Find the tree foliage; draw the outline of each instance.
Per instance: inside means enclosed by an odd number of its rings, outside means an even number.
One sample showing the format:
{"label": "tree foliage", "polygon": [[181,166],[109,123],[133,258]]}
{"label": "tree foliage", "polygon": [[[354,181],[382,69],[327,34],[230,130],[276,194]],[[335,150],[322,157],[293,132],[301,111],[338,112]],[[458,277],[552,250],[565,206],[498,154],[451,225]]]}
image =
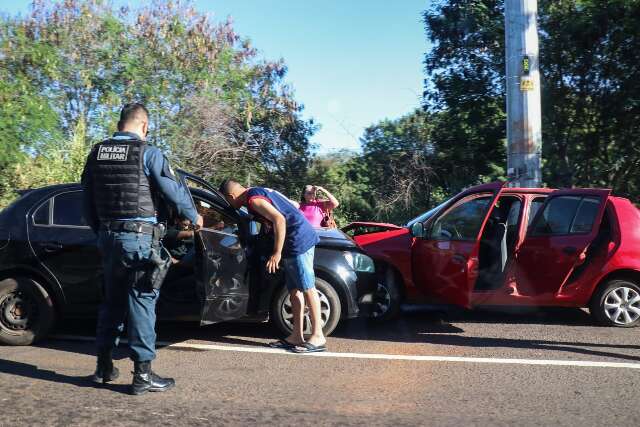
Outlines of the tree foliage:
{"label": "tree foliage", "polygon": [[[612,187],[616,193],[634,198],[640,195],[640,177],[634,172],[640,164],[640,152],[637,137],[640,124],[640,72],[636,53],[640,47],[640,2],[632,0],[539,0],[540,66],[542,84],[543,174],[546,185],[554,187],[591,186]],[[452,150],[462,153],[452,165],[473,165],[461,182],[471,183],[475,174],[483,175],[504,162],[505,115],[504,58],[504,0],[448,0],[439,3],[424,14],[427,33],[434,47],[426,56],[425,63],[428,83],[425,92],[425,105],[431,110],[443,112],[451,117],[441,134],[445,138],[450,138]]]}
{"label": "tree foliage", "polygon": [[612,187],[616,193],[637,200],[640,195],[640,176],[637,172],[640,165],[640,141],[637,136],[640,132],[640,63],[636,55],[640,47],[640,2],[629,0],[625,1],[585,0],[580,1],[546,0],[540,3],[541,53],[543,84],[543,153],[545,160],[544,174],[546,181],[555,186],[595,186]]}
{"label": "tree foliage", "polygon": [[[317,124],[301,119],[301,109],[285,79],[285,62],[260,59],[250,41],[235,34],[231,22],[212,23],[188,1],[155,0],[137,9],[115,9],[104,0],[67,0],[61,3],[35,0],[27,17],[0,17],[0,189],[5,203],[13,189],[76,180],[88,146],[113,131],[118,110],[125,101],[146,102],[152,113],[150,141],[162,148],[177,164],[214,182],[229,174],[248,184],[273,186],[296,199],[305,183],[320,184],[334,193],[342,203],[335,215],[341,224],[354,220],[381,220],[401,223],[469,185],[503,178],[506,161],[504,0],[442,0],[432,2],[422,17],[431,47],[424,57],[425,84],[422,108],[398,118],[371,124],[361,137],[361,151],[316,155],[310,141]],[[603,186],[636,200],[640,195],[640,139],[640,72],[636,52],[640,51],[640,2],[633,0],[539,0],[540,68],[542,75],[543,148],[543,178],[552,187]]]}
{"label": "tree foliage", "polygon": [[[69,0],[62,2],[35,0],[27,17],[0,17],[0,102],[0,128],[3,147],[7,148],[0,156],[0,164],[19,169],[23,162],[50,158],[77,138],[76,129],[79,123],[87,124],[83,142],[87,147],[114,132],[119,110],[125,102],[143,102],[151,112],[149,141],[163,149],[182,167],[199,170],[212,179],[217,179],[223,171],[239,173],[238,169],[225,169],[225,163],[218,154],[221,147],[228,152],[242,150],[251,161],[243,162],[242,179],[252,176],[259,182],[278,182],[301,178],[301,170],[307,170],[310,146],[308,138],[315,130],[314,125],[299,118],[301,109],[285,82],[286,67],[283,61],[267,61],[259,58],[250,41],[242,38],[234,32],[231,22],[213,23],[188,1],[156,0],[135,10],[127,7],[114,10],[110,2],[99,0]],[[30,183],[14,179],[18,170],[5,174],[0,183],[5,189],[19,185],[36,186],[47,183],[34,177]],[[195,130],[214,130],[217,135],[211,140],[211,132],[195,135]],[[203,127],[204,117],[215,120]],[[78,176],[67,176],[68,180],[77,180]]]}
{"label": "tree foliage", "polygon": [[[323,158],[318,169],[332,165],[324,174],[349,177],[346,182],[336,180],[340,193],[349,194],[349,188],[358,188],[357,198],[344,208],[352,217],[393,221],[399,223],[470,185],[503,178],[506,162],[504,0],[443,0],[433,3],[423,14],[427,37],[432,46],[425,56],[425,84],[423,109],[394,120],[385,120],[370,126],[361,137],[363,156],[352,156],[347,161]],[[540,59],[542,79],[543,143],[543,174],[546,185],[553,187],[593,186],[612,187],[616,193],[637,200],[640,195],[640,141],[636,136],[640,131],[640,64],[635,53],[640,49],[640,2],[633,0],[539,0]]]}

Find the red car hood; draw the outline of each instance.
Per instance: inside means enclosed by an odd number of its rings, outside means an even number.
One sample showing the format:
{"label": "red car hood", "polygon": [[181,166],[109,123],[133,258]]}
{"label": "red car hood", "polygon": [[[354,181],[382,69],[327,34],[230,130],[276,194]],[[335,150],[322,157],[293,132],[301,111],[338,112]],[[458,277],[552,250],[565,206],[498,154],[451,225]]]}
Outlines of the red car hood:
{"label": "red car hood", "polygon": [[[390,224],[389,225],[388,230],[360,235],[353,236],[354,241],[364,248],[377,243],[375,246],[379,244],[386,246],[386,243],[379,243],[377,242],[386,241],[391,238],[400,238],[401,240],[410,242],[411,238],[409,230],[406,228]],[[388,225],[386,224],[369,223],[378,226]]]}
{"label": "red car hood", "polygon": [[394,267],[401,275],[406,286],[413,287],[413,278],[411,260],[411,249],[414,237],[410,234],[410,229],[396,226],[392,229],[386,231],[355,236],[354,239],[359,246],[361,246],[365,253],[370,256],[375,260],[384,262]]}
{"label": "red car hood", "polygon": [[369,222],[363,221],[357,221],[349,223],[347,226],[343,227],[346,228],[351,228],[354,226],[374,226],[382,228],[385,228],[389,230],[393,230],[402,229],[403,227],[394,224],[388,223]]}

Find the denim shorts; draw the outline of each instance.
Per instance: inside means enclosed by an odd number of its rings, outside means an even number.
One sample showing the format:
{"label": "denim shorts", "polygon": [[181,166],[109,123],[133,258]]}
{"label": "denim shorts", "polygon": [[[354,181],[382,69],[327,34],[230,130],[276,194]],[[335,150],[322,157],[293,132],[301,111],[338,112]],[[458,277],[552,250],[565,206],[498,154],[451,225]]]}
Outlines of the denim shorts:
{"label": "denim shorts", "polygon": [[313,266],[315,247],[311,247],[306,253],[295,256],[282,259],[285,272],[285,282],[288,290],[291,291],[295,289],[302,291],[304,291],[315,288],[315,278]]}

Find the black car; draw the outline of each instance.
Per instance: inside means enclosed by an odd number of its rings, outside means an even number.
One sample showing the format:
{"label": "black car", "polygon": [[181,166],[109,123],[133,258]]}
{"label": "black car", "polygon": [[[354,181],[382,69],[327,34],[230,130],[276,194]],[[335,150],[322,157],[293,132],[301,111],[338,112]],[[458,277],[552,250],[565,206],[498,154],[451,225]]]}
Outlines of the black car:
{"label": "black car", "polygon": [[[0,343],[25,346],[45,336],[59,317],[95,317],[101,297],[102,274],[101,260],[96,244],[96,236],[86,224],[82,214],[82,190],[79,184],[63,184],[25,191],[15,202],[0,212]],[[197,177],[181,172],[183,183],[188,186],[197,209],[204,219],[204,227],[195,236],[195,268],[172,267],[164,283],[158,305],[158,318],[175,320],[199,320],[203,324],[240,319],[263,321],[270,319],[284,334],[291,330],[292,312],[282,273],[268,275],[264,266],[272,248],[270,237],[260,232],[260,226],[246,212],[233,209],[219,192]],[[330,335],[341,319],[356,318],[364,308],[371,308],[377,281],[373,261],[350,239],[339,230],[319,229],[320,241],[316,248],[314,265],[325,333]],[[305,318],[305,328],[310,331],[309,319]]]}

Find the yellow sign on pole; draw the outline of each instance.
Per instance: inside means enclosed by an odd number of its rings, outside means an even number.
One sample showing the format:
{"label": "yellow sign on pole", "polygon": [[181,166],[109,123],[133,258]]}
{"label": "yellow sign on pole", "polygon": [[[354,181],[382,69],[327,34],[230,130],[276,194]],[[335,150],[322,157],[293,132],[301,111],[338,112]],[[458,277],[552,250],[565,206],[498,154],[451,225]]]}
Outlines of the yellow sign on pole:
{"label": "yellow sign on pole", "polygon": [[522,77],[520,83],[520,90],[523,91],[532,91],[534,88],[534,83],[532,79],[528,78]]}

